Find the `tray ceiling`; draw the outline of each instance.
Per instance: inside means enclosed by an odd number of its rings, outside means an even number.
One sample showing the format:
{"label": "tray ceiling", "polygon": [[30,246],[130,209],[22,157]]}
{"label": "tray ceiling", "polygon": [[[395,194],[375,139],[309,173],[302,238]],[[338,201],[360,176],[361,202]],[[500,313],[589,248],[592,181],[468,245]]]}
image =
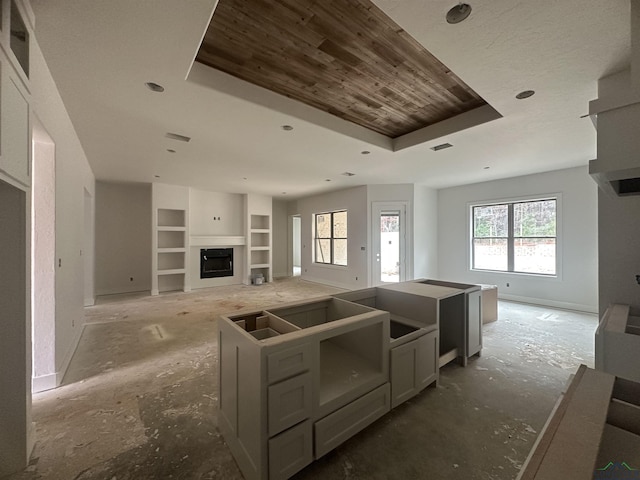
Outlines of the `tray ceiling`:
{"label": "tray ceiling", "polygon": [[220,0],[218,4],[195,60],[246,81],[299,101],[392,138],[409,133],[485,105],[485,101],[458,77],[369,0],[327,0],[320,2],[313,0]]}

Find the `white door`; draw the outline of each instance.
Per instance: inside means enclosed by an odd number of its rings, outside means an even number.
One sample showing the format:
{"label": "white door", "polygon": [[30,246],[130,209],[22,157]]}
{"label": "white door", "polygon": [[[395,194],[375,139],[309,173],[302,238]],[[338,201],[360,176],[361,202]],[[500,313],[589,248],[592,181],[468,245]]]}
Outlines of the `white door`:
{"label": "white door", "polygon": [[406,204],[401,202],[387,203],[374,202],[372,206],[372,269],[373,275],[372,284],[377,285],[400,282],[405,280],[405,223]]}

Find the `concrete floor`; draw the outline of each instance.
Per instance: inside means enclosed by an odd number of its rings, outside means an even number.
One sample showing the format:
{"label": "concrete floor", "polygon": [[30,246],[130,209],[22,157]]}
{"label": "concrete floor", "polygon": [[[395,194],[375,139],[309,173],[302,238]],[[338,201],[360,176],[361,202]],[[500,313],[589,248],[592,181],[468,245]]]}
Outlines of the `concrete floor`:
{"label": "concrete floor", "polygon": [[[222,314],[333,293],[341,290],[292,278],[260,286],[234,286],[149,297],[134,295],[101,298],[97,305],[86,309],[87,325],[62,387],[33,396],[33,418],[37,425],[37,441],[29,468],[8,480],[41,479],[243,479],[217,428],[217,370],[216,317]],[[593,342],[597,316],[500,301],[498,321],[484,326],[484,348],[481,358],[474,357],[466,369],[452,363],[441,369],[440,386],[429,388],[391,412],[358,435],[296,475],[294,479],[514,479],[566,382],[581,362],[593,367]]]}

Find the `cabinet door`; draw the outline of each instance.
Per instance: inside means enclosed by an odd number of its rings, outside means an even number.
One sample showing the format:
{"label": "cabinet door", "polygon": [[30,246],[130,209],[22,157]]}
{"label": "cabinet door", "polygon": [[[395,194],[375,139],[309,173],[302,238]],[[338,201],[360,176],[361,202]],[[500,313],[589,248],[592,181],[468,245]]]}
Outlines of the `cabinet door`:
{"label": "cabinet door", "polygon": [[402,403],[417,394],[419,390],[416,380],[419,360],[418,359],[418,339],[391,349],[390,359],[391,367],[391,408],[395,408]]}
{"label": "cabinet door", "polygon": [[437,380],[439,372],[439,356],[438,335],[435,330],[415,340],[418,344],[417,353],[416,385],[417,385],[419,392]]}
{"label": "cabinet door", "polygon": [[468,294],[467,301],[467,358],[480,352],[482,345],[482,300],[481,291],[476,291]]}
{"label": "cabinet door", "polygon": [[312,425],[310,419],[269,440],[269,480],[274,480],[287,479],[312,462],[313,458],[312,437]]}
{"label": "cabinet door", "polygon": [[438,379],[438,339],[437,332],[431,332],[412,341],[391,350],[391,382],[392,408],[394,408],[417,394],[426,387]]}

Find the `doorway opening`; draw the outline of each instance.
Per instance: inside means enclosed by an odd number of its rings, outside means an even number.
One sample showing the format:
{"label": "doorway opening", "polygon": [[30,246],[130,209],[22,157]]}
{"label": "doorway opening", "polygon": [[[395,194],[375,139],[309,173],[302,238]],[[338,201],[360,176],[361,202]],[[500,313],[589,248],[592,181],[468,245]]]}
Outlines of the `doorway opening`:
{"label": "doorway opening", "polygon": [[406,204],[402,202],[384,203],[374,202],[372,210],[372,257],[373,286],[388,283],[397,283],[405,280],[406,275],[405,270],[405,220]]}
{"label": "doorway opening", "polygon": [[31,209],[31,279],[32,283],[31,298],[33,388],[34,393],[57,387],[56,366],[55,291],[55,144],[38,119],[34,118],[33,125],[32,150],[33,166]]}
{"label": "doorway opening", "polygon": [[298,214],[294,216],[292,216],[292,273],[291,271],[292,276],[301,276],[301,218]]}

